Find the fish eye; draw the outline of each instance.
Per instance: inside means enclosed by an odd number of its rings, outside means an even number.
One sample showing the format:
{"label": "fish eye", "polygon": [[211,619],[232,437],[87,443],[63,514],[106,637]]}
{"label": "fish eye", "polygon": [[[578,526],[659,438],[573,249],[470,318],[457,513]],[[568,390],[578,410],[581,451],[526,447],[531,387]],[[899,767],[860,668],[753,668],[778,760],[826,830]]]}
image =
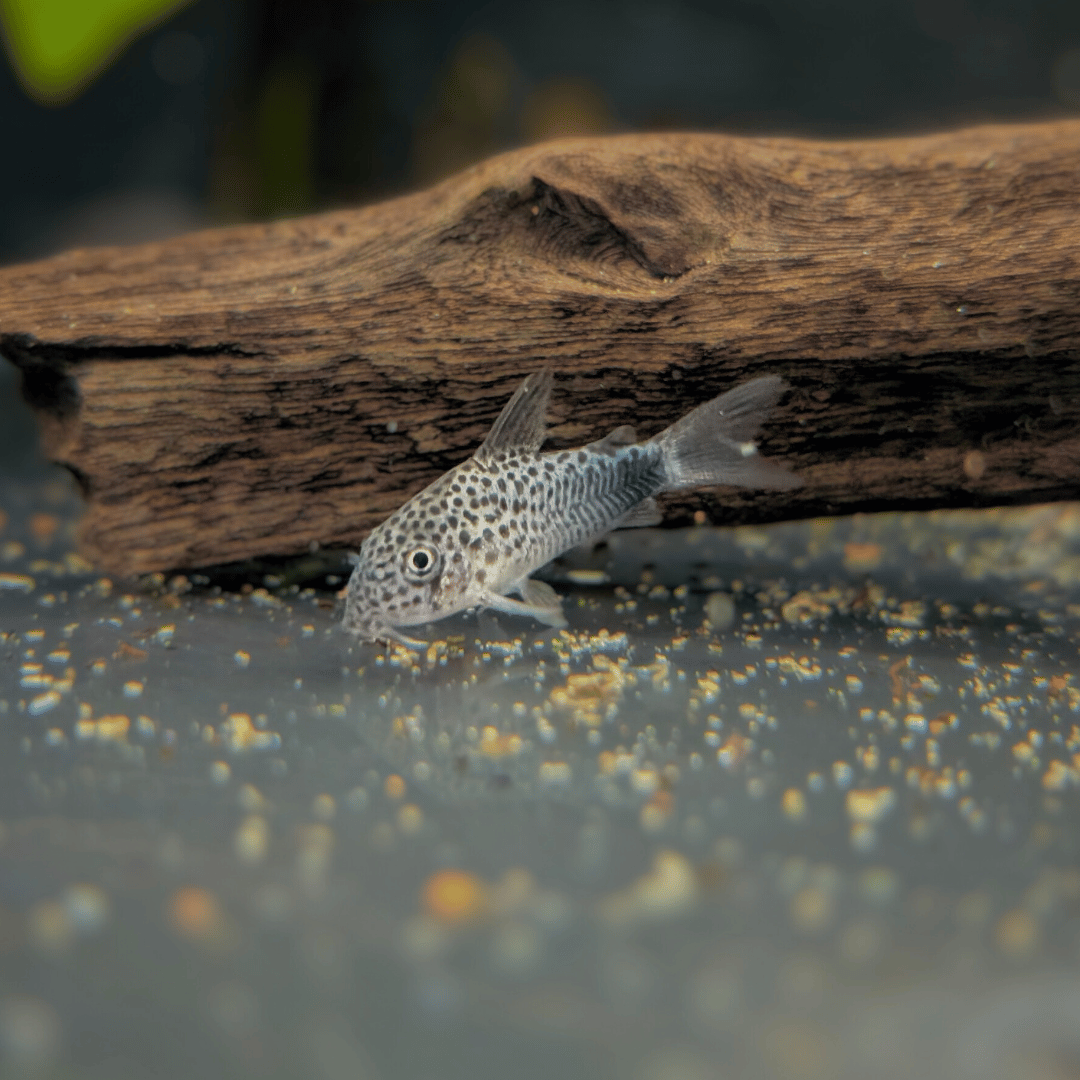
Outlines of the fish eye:
{"label": "fish eye", "polygon": [[406,579],[414,583],[421,584],[431,580],[437,574],[441,564],[441,556],[437,550],[426,544],[419,544],[406,552],[403,562],[403,572]]}

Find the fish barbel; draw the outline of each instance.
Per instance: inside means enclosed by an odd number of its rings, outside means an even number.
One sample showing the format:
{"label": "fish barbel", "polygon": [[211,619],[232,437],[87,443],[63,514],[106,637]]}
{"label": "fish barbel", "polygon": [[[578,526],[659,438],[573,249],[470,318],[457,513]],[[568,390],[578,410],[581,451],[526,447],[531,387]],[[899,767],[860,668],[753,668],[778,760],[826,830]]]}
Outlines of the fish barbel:
{"label": "fish barbel", "polygon": [[654,495],[709,484],[789,490],[802,482],[777,463],[758,456],[752,439],[788,386],[777,375],[754,379],[701,405],[657,435],[641,443],[630,425],[618,427],[605,438],[579,449],[541,453],[553,380],[550,370],[531,374],[512,396],[476,453],[425,488],[369,534],[363,543],[347,588],[343,628],[365,640],[394,640],[417,645],[395,628],[430,622],[474,606],[533,617],[550,626],[566,626],[559,597],[549,585],[528,576],[566,550],[620,528],[655,525],[662,519]]}

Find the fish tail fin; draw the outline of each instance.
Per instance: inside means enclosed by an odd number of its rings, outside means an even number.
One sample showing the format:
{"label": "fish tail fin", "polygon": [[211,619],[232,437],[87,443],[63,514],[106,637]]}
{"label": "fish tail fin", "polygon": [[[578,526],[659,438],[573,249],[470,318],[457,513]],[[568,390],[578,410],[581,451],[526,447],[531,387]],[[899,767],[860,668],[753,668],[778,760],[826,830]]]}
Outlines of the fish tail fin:
{"label": "fish tail fin", "polygon": [[662,449],[669,490],[698,486],[726,485],[783,490],[801,487],[801,480],[776,462],[760,457],[752,440],[788,386],[779,376],[765,376],[745,383],[699,406],[649,441]]}

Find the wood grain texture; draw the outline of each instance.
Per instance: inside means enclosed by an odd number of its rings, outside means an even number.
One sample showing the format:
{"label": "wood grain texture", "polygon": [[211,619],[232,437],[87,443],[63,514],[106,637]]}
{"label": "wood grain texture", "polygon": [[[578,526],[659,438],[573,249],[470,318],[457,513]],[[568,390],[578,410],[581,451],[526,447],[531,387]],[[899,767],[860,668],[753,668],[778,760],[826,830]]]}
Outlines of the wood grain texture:
{"label": "wood grain texture", "polygon": [[328,545],[352,545],[411,494],[473,450],[522,375],[546,363],[558,372],[552,445],[574,445],[630,421],[648,435],[734,382],[775,370],[794,386],[768,430],[763,449],[790,462],[807,482],[798,492],[703,492],[669,498],[670,521],[684,522],[699,508],[714,522],[743,522],[889,508],[958,506],[1077,497],[1080,477],[1080,120],[983,128],[926,137],[839,143],[668,134],[557,141],[495,157],[427,191],[366,208],[268,224],[214,230],[138,247],[74,251],[42,262],[0,269],[0,351],[23,369],[27,396],[43,420],[48,453],[74,470],[88,495],[81,548],[100,567],[118,573],[197,566]]}

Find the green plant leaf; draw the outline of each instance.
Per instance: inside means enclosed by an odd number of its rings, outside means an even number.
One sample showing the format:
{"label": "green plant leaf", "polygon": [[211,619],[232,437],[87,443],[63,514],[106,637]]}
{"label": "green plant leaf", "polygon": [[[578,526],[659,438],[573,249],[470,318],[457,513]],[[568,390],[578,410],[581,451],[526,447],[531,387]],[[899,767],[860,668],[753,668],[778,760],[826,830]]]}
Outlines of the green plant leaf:
{"label": "green plant leaf", "polygon": [[44,104],[62,104],[72,99],[120,53],[139,34],[185,5],[191,0],[0,0],[0,24],[7,53],[21,84],[30,96]]}

